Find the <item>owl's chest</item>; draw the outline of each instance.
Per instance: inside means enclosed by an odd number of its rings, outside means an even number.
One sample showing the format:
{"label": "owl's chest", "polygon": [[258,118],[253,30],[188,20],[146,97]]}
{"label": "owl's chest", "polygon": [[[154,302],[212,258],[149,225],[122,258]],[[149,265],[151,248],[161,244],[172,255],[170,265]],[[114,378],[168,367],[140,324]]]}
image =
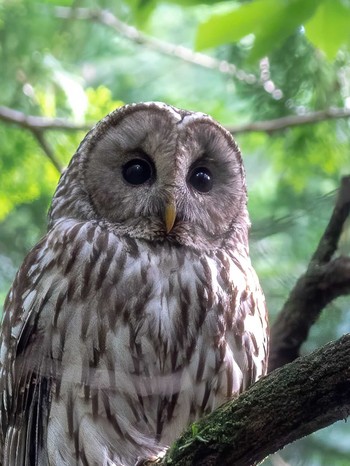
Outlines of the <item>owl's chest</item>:
{"label": "owl's chest", "polygon": [[[203,338],[207,347],[218,346],[225,336],[225,332],[234,326],[236,312],[242,291],[246,289],[246,276],[225,252],[203,254],[188,248],[166,243],[153,243],[131,239],[121,239],[111,233],[95,230],[92,236],[87,229],[86,241],[70,241],[56,261],[63,277],[58,282],[56,269],[50,269],[51,259],[47,253],[48,270],[43,281],[43,292],[54,290],[50,299],[55,305],[53,321],[51,312],[42,312],[41,321],[49,346],[53,343],[58,359],[63,354],[69,359],[73,357],[68,349],[80,346],[78,354],[86,354],[94,366],[102,360],[121,360],[125,367],[125,348],[136,361],[157,361],[158,366],[167,366],[170,371],[179,365],[179,358],[186,359],[198,348],[198,339]],[[80,237],[84,238],[86,226],[80,228]]]}
{"label": "owl's chest", "polygon": [[[237,325],[248,312],[243,296],[247,302],[247,276],[239,265],[223,252],[217,255],[203,255],[184,248],[158,245],[154,246],[142,242],[118,243],[108,240],[108,246],[101,250],[85,245],[74,263],[63,262],[62,269],[70,271],[74,288],[68,289],[66,280],[60,280],[56,292],[65,299],[65,306],[57,307],[55,327],[47,336],[51,355],[58,360],[62,372],[60,389],[56,388],[56,399],[65,401],[70,389],[78,395],[82,415],[91,408],[89,403],[95,401],[96,414],[103,419],[117,418],[121,431],[130,432],[133,428],[169,445],[189,422],[210,411],[241,390],[261,373],[261,354],[256,355],[258,369],[247,356],[247,348],[251,344],[243,324]],[[264,339],[264,330],[258,313],[251,313],[251,327]],[[105,406],[104,393],[109,393],[108,407]],[[80,257],[89,257],[88,261],[79,262]],[[110,443],[114,445],[117,441],[113,436]],[[246,367],[255,369],[248,373]],[[71,380],[78,381],[72,387]]]}
{"label": "owl's chest", "polygon": [[[109,306],[121,314],[122,323],[127,325],[136,340],[142,335],[148,335],[150,339],[159,344],[168,344],[174,341],[191,343],[191,336],[202,329],[202,325],[211,326],[213,338],[218,331],[221,319],[234,308],[236,290],[245,284],[241,276],[237,276],[235,280],[228,272],[223,273],[224,264],[220,263],[217,258],[198,254],[185,248],[159,245],[155,247],[143,244],[138,244],[137,255],[127,255],[124,261],[123,268],[116,276],[112,268],[109,278],[114,300]],[[114,265],[118,269],[118,262]]]}

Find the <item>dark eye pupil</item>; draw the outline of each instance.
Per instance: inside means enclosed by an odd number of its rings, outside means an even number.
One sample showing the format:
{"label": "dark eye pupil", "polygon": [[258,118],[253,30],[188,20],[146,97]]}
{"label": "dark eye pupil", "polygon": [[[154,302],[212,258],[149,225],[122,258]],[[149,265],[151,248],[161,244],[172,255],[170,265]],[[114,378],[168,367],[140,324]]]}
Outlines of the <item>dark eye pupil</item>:
{"label": "dark eye pupil", "polygon": [[128,162],[124,165],[122,173],[125,180],[129,183],[133,185],[139,185],[144,183],[150,179],[152,175],[152,169],[150,165],[147,161],[140,159],[133,159]]}
{"label": "dark eye pupil", "polygon": [[205,193],[209,192],[212,188],[213,184],[213,180],[211,172],[206,168],[202,167],[197,167],[199,168],[194,169],[189,179],[190,184],[198,191],[204,193]]}

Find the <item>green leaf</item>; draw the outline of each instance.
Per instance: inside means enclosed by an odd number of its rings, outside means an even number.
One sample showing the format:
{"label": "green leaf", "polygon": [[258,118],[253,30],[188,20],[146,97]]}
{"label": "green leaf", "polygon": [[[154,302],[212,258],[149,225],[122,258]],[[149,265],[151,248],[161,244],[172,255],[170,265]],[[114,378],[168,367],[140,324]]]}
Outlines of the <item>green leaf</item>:
{"label": "green leaf", "polygon": [[156,6],[156,0],[127,0],[126,2],[129,6],[132,12],[134,22],[139,28],[143,29],[148,20],[149,16],[151,15],[154,10]]}
{"label": "green leaf", "polygon": [[281,45],[283,41],[307,20],[311,17],[321,0],[255,0],[255,1],[245,4],[226,13],[218,15],[214,15],[199,26],[196,39],[196,49],[203,49],[209,47],[213,47],[230,42],[235,42],[250,34],[255,34],[255,42],[250,54],[250,60],[254,60],[268,54],[271,50]]}
{"label": "green leaf", "polygon": [[316,14],[305,24],[305,29],[308,39],[317,47],[323,50],[327,57],[327,58],[331,60],[335,58],[337,52],[342,45],[350,43],[350,5],[340,0],[324,0],[317,10]]}

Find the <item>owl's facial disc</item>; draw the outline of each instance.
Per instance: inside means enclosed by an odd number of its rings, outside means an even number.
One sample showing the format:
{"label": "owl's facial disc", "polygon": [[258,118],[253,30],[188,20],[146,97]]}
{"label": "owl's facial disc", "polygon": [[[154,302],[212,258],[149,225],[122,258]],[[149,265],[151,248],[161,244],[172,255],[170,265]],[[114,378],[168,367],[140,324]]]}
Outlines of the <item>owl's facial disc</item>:
{"label": "owl's facial disc", "polygon": [[93,207],[93,215],[99,219],[104,219],[113,224],[116,231],[147,240],[164,240],[181,244],[205,243],[209,246],[224,238],[228,238],[234,230],[239,229],[240,223],[247,219],[244,174],[239,149],[229,133],[217,123],[205,115],[160,107],[141,105],[111,114],[101,126],[96,128],[95,140],[90,136],[80,150],[84,158],[83,186],[88,196],[89,207]]}

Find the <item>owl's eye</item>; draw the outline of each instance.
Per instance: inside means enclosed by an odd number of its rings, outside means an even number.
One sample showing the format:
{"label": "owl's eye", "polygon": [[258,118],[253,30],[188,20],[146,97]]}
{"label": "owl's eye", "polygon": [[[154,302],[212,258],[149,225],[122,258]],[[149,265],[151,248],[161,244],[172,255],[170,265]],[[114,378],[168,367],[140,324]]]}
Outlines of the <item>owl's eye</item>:
{"label": "owl's eye", "polygon": [[142,159],[132,159],[123,166],[122,173],[125,180],[129,183],[133,185],[140,185],[151,179],[152,175],[152,167],[149,162]]}
{"label": "owl's eye", "polygon": [[206,193],[210,191],[212,189],[213,185],[213,178],[211,172],[207,168],[203,167],[196,167],[192,172],[189,179],[189,183],[198,191],[202,193]]}

